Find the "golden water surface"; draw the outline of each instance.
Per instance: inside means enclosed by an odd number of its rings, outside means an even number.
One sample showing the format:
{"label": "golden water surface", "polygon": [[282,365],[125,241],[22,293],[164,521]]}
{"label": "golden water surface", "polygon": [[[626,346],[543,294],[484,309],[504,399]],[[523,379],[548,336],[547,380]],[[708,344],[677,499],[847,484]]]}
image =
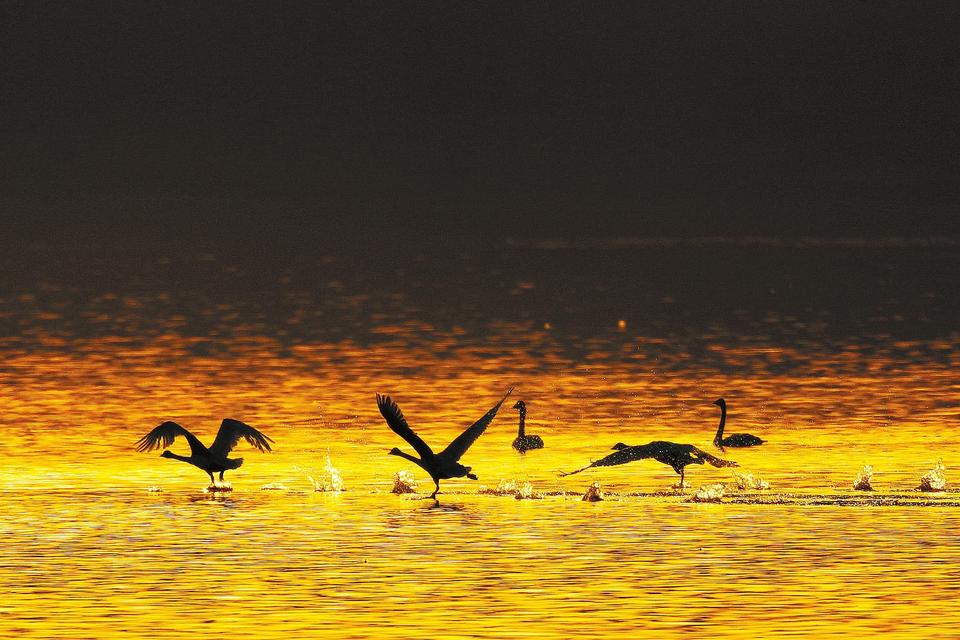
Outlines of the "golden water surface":
{"label": "golden water surface", "polygon": [[[800,637],[851,636],[956,637],[960,626],[960,498],[951,469],[959,445],[957,332],[943,329],[910,340],[894,331],[820,337],[813,318],[748,310],[751,334],[694,320],[696,336],[661,331],[673,312],[662,312],[646,327],[641,314],[614,313],[586,331],[592,316],[540,303],[487,320],[486,301],[459,300],[463,327],[404,297],[325,280],[327,296],[304,292],[279,275],[276,289],[291,293],[236,308],[202,288],[186,303],[169,283],[99,291],[72,290],[54,277],[28,288],[8,283],[2,309],[9,328],[0,374],[3,439],[0,448],[0,637],[306,638],[311,637]],[[246,463],[228,476],[233,492],[206,494],[207,476],[195,467],[132,450],[135,441],[164,419],[175,419],[209,444],[227,415],[254,425],[276,441],[273,453],[261,455],[242,442],[235,451]],[[769,490],[739,489],[730,468],[689,466],[686,491],[675,491],[676,473],[653,459],[558,477],[606,454],[616,441],[639,444],[658,439],[692,443],[711,452],[720,395],[730,404],[727,433],[749,432],[768,441],[760,448],[725,451],[740,468],[769,482]],[[407,446],[386,427],[376,408],[374,392],[390,393],[423,438],[438,450],[493,405],[510,385],[514,396],[463,459],[480,478],[443,481],[438,503],[422,498],[433,486],[421,470],[386,451]],[[542,435],[546,448],[520,456],[509,447],[518,426],[514,398],[528,403],[528,432]],[[530,274],[491,285],[509,301],[543,290]],[[946,466],[947,492],[918,492],[919,479],[942,458]],[[689,503],[696,488],[723,483],[720,503]],[[393,495],[394,474],[412,471],[419,494]],[[853,491],[852,481],[865,463],[873,466],[873,492]],[[607,496],[603,502],[583,502],[580,495],[597,480]],[[531,500],[488,491],[512,482]],[[297,326],[346,325],[341,336]],[[332,485],[332,474],[342,477],[343,491],[314,491]],[[276,304],[282,305],[282,329],[270,318]],[[186,456],[189,447],[179,439],[171,449]]]}

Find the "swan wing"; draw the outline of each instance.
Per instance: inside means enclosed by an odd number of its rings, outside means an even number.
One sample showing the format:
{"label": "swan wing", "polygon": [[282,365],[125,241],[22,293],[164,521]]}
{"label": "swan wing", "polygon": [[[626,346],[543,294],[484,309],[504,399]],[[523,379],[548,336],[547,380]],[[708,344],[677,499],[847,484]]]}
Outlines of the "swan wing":
{"label": "swan wing", "polygon": [[633,446],[624,446],[613,453],[593,462],[586,466],[576,470],[559,474],[561,477],[576,474],[593,467],[604,466],[614,466],[628,463],[637,460],[654,457],[657,452],[651,443],[647,445]]}
{"label": "swan wing", "polygon": [[242,422],[228,418],[223,420],[215,440],[210,448],[211,454],[221,457],[225,457],[229,454],[242,438],[256,449],[262,452],[272,451],[270,445],[273,441],[256,429]]}
{"label": "swan wing", "polygon": [[412,429],[408,424],[399,407],[390,397],[378,393],[376,397],[379,410],[390,428],[394,432],[410,444],[423,460],[428,460],[434,456],[433,451]]}
{"label": "swan wing", "polygon": [[145,452],[161,448],[165,449],[171,445],[178,436],[184,437],[188,442],[191,448],[191,455],[195,456],[206,454],[208,450],[192,433],[174,421],[166,421],[153,429],[136,443],[136,451]]}
{"label": "swan wing", "polygon": [[459,460],[462,456],[484,431],[494,418],[502,404],[513,391],[513,387],[511,387],[497,404],[493,407],[482,417],[451,442],[450,445],[439,455],[450,458],[453,462]]}
{"label": "swan wing", "polygon": [[651,458],[655,456],[659,453],[659,449],[653,443],[646,445],[628,446],[618,450],[594,462],[591,466],[614,466],[624,464],[638,460]]}

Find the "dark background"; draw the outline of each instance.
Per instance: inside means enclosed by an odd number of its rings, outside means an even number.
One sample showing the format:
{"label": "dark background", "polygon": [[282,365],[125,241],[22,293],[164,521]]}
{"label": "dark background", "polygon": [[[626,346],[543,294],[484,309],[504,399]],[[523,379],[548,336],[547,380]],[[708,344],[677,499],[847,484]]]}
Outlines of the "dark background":
{"label": "dark background", "polygon": [[3,2],[0,6],[0,163],[0,206],[8,221],[4,239],[224,237],[364,246],[367,239],[430,243],[460,238],[725,235],[916,236],[957,233],[960,80],[958,65],[959,4],[934,2],[464,2]]}

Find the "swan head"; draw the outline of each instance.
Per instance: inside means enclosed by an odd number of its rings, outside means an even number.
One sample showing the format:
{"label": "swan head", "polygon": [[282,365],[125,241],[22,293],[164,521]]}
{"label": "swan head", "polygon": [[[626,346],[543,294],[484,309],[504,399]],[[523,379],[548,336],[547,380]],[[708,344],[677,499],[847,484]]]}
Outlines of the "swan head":
{"label": "swan head", "polygon": [[726,406],[725,400],[722,398],[720,398],[715,401],[712,403],[722,408]]}
{"label": "swan head", "polygon": [[401,456],[402,454],[400,450],[396,447],[394,447],[388,452],[390,455]]}
{"label": "swan head", "polygon": [[160,455],[161,457],[168,458],[173,458],[174,456],[171,451],[167,450],[164,450]]}
{"label": "swan head", "polygon": [[513,408],[523,412],[527,409],[526,408],[524,401],[520,400],[518,400],[513,407]]}

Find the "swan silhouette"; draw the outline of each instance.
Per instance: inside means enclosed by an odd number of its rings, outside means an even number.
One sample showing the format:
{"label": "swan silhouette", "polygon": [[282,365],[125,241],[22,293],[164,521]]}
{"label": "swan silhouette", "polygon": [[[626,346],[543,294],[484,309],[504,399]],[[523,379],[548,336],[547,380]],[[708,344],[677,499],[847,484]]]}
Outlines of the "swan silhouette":
{"label": "swan silhouette", "polygon": [[[210,475],[211,484],[215,484],[213,474],[218,471],[220,482],[224,481],[224,471],[239,468],[243,462],[242,458],[231,459],[227,457],[242,437],[261,453],[271,451],[272,440],[254,428],[241,422],[229,418],[223,420],[213,444],[208,448],[201,443],[197,437],[176,422],[166,421],[155,428],[136,443],[136,451],[143,452],[163,448],[162,457],[175,459],[194,465]],[[178,436],[184,436],[191,448],[191,456],[181,456],[166,450]]]}
{"label": "swan silhouette", "polygon": [[512,443],[512,447],[516,450],[521,453],[534,449],[540,449],[544,447],[543,439],[537,435],[525,435],[525,426],[526,406],[524,401],[520,400],[512,408],[519,410],[519,424],[518,435]]}
{"label": "swan silhouette", "polygon": [[504,401],[513,392],[512,387],[498,403],[476,422],[457,437],[441,453],[435,453],[409,426],[399,407],[389,396],[377,394],[376,397],[379,410],[391,429],[413,447],[421,458],[417,458],[394,447],[389,453],[406,459],[416,464],[429,474],[435,483],[435,490],[429,498],[435,499],[439,489],[439,480],[462,477],[477,480],[477,476],[471,472],[471,467],[460,464],[459,460],[489,425]]}
{"label": "swan silhouette", "polygon": [[651,458],[673,468],[680,476],[680,487],[684,487],[685,467],[690,464],[701,464],[708,463],[715,467],[729,467],[738,466],[736,462],[721,459],[711,455],[692,445],[675,443],[667,441],[654,441],[644,445],[630,446],[622,443],[618,443],[612,447],[616,452],[575,471],[560,474],[560,476],[572,475],[593,467],[606,466],[615,466],[638,460]]}
{"label": "swan silhouette", "polygon": [[757,446],[764,443],[764,440],[750,434],[740,433],[731,435],[723,439],[723,433],[725,425],[727,411],[725,400],[721,398],[712,403],[719,406],[721,410],[721,416],[719,426],[714,439],[712,443],[722,451],[727,447],[742,448],[746,447]]}

